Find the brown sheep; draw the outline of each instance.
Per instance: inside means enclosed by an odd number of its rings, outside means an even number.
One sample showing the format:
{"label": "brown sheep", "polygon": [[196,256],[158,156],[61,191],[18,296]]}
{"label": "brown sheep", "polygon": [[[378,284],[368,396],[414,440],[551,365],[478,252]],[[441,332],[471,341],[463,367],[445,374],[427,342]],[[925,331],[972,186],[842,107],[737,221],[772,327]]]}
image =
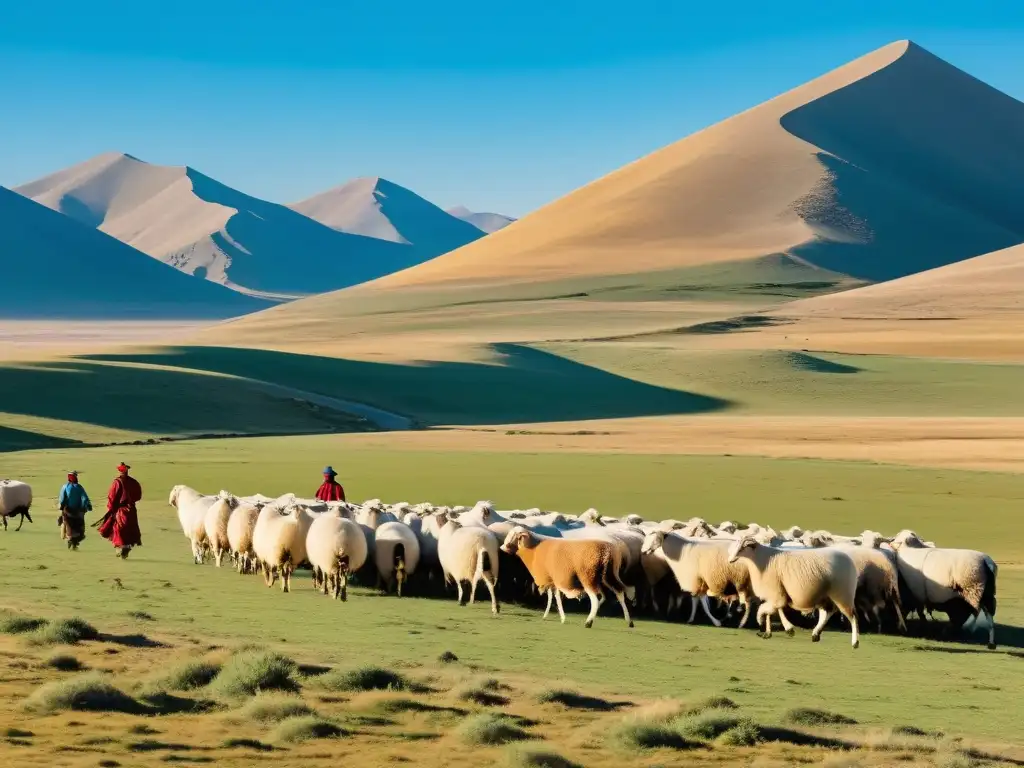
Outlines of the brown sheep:
{"label": "brown sheep", "polygon": [[541,539],[525,528],[517,527],[509,532],[501,549],[510,555],[518,555],[529,571],[539,591],[548,593],[548,611],[553,595],[563,624],[565,620],[561,597],[580,598],[585,594],[591,599],[591,610],[584,627],[591,628],[603,597],[603,586],[612,591],[622,607],[629,628],[634,626],[626,603],[626,587],[619,577],[623,563],[622,548],[606,541],[586,540]]}

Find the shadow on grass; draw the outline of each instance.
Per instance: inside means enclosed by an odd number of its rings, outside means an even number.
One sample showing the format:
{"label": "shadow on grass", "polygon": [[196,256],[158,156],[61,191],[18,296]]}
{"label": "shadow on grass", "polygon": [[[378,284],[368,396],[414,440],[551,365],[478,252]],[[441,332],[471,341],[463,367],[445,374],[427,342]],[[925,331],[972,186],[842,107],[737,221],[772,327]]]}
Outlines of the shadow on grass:
{"label": "shadow on grass", "polygon": [[541,693],[538,697],[539,703],[557,704],[567,708],[606,712],[613,711],[633,706],[632,702],[614,702],[601,698],[590,696],[567,690],[549,690]]}
{"label": "shadow on grass", "polygon": [[[713,412],[727,408],[730,402],[717,398],[644,384],[535,349],[515,344],[494,344],[498,364],[466,362],[429,362],[417,365],[369,362],[252,349],[184,347],[151,353],[86,356],[79,360],[116,361],[175,367],[249,377],[326,396],[354,401],[435,424],[468,425],[568,421]],[[141,423],[124,424],[125,418],[108,403],[89,421],[110,426],[141,428]],[[58,417],[52,412],[64,406],[47,403],[49,398],[22,398],[21,412]],[[80,406],[66,416],[83,420]],[[139,413],[131,421],[146,421]]]}
{"label": "shadow on grass", "polygon": [[137,634],[119,635],[100,633],[96,639],[99,641],[134,648],[158,648],[165,647],[165,644],[149,638],[142,634]]}

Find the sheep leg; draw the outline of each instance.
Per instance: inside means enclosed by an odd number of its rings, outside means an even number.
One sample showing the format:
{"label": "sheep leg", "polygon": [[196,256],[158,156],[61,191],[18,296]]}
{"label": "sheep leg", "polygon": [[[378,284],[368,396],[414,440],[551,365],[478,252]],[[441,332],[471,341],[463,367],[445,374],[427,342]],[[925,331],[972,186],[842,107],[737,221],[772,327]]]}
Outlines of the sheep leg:
{"label": "sheep leg", "polygon": [[456,580],[458,603],[461,607],[463,604],[463,591],[462,586],[460,580]]}
{"label": "sheep leg", "polygon": [[291,563],[284,563],[281,568],[282,588],[282,592],[286,593],[290,592]]}
{"label": "sheep leg", "polygon": [[338,576],[338,581],[340,584],[340,588],[339,599],[343,602],[347,601],[348,570],[347,569],[340,572]]}
{"label": "sheep leg", "polygon": [[881,607],[876,603],[873,607],[873,611],[875,619],[877,623],[877,627],[876,632],[882,634],[883,624],[881,613]]}
{"label": "sheep leg", "polygon": [[[497,599],[494,579],[489,574],[485,573],[482,577],[489,590],[492,604],[492,614],[496,615],[501,611]],[[549,608],[550,606],[550,597],[549,599]]]}
{"label": "sheep leg", "polygon": [[795,628],[786,615],[783,608],[781,606],[777,612],[786,634],[791,637],[795,635]]}
{"label": "sheep leg", "polygon": [[762,636],[765,639],[769,639],[772,637],[771,618],[772,612],[766,610],[764,613],[764,621],[765,627]]}
{"label": "sheep leg", "polygon": [[627,623],[628,627],[632,628],[634,627],[634,623],[629,613],[627,605],[625,592],[616,592],[615,595],[623,609],[624,617]]}
{"label": "sheep leg", "polygon": [[893,603],[893,607],[896,613],[899,628],[902,633],[906,634],[908,630],[899,601],[898,600]]}
{"label": "sheep leg", "polygon": [[695,597],[691,593],[691,612],[690,617],[687,623],[692,624],[694,623],[698,606],[698,603]]}
{"label": "sheep leg", "polygon": [[481,575],[478,570],[470,581],[468,605],[473,605],[475,602],[475,594]]}
{"label": "sheep leg", "polygon": [[701,597],[701,604],[705,613],[715,627],[722,627],[722,622],[715,617],[711,612],[708,597],[706,594]]}
{"label": "sheep leg", "polygon": [[[847,618],[851,625],[851,644],[854,649],[859,648],[859,622],[854,608],[837,604],[836,606],[842,615]],[[825,622],[819,622],[822,627]],[[830,617],[834,611],[829,613]]]}
{"label": "sheep leg", "polygon": [[834,610],[827,610],[824,608],[819,608],[819,616],[818,621],[811,635],[812,642],[819,642],[821,633],[828,621],[834,613]]}
{"label": "sheep leg", "polygon": [[740,600],[743,606],[744,610],[742,618],[738,626],[741,628],[745,627],[749,619],[751,611],[751,604],[749,600],[741,596]]}
{"label": "sheep leg", "polygon": [[565,622],[565,616],[562,601],[562,596],[560,591],[557,588],[553,587],[552,588],[555,592],[555,599],[557,608],[560,616],[560,620],[563,625]]}
{"label": "sheep leg", "polygon": [[549,588],[547,591],[547,604],[542,619],[546,619],[548,616],[552,605],[554,594],[554,588]]}
{"label": "sheep leg", "polygon": [[598,611],[599,605],[600,607],[599,593],[587,590],[586,593],[589,596],[591,604],[591,610],[585,623],[585,628],[590,628],[592,625]]}

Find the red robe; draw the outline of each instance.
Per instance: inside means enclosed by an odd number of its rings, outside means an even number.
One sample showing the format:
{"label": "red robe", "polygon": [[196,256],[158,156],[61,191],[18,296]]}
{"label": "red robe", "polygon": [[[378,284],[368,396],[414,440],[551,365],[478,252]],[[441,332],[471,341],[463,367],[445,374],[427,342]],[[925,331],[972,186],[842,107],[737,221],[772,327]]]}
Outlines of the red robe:
{"label": "red robe", "polygon": [[316,493],[315,498],[323,502],[334,501],[346,501],[344,490],[341,484],[333,480],[326,480],[319,488]]}
{"label": "red robe", "polygon": [[142,497],[142,489],[138,481],[129,476],[119,476],[113,481],[108,494],[107,510],[111,513],[98,529],[99,534],[104,538],[109,539],[116,548],[136,546],[142,544],[136,504]]}

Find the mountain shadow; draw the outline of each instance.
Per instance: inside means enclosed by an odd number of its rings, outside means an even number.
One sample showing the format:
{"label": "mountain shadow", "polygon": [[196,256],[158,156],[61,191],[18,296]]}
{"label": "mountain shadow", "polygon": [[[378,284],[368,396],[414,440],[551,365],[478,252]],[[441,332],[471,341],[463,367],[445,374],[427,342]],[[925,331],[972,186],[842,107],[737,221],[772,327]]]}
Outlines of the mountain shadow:
{"label": "mountain shadow", "polygon": [[262,350],[215,347],[178,347],[159,352],[92,356],[83,359],[128,362],[182,368],[242,376],[341,399],[356,401],[432,424],[467,425],[570,421],[715,412],[730,407],[728,400],[645,384],[545,352],[517,344],[496,344],[491,347],[498,355],[497,364],[469,362],[431,362],[419,364],[378,363]]}

